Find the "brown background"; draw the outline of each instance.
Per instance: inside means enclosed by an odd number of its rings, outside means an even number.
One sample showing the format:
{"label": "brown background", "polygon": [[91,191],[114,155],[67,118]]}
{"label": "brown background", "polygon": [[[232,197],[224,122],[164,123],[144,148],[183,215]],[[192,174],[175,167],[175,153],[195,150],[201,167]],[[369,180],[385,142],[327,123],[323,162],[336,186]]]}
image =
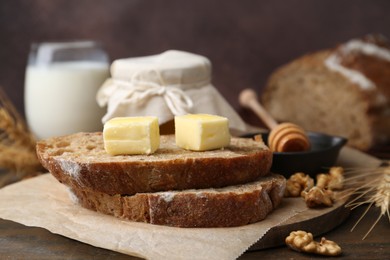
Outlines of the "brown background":
{"label": "brown background", "polygon": [[77,39],[93,39],[103,43],[112,59],[154,54],[170,49],[177,49],[189,51],[207,56],[213,62],[213,83],[235,108],[240,111],[236,96],[242,88],[250,86],[260,91],[270,73],[279,66],[305,53],[329,47],[352,38],[375,32],[390,37],[390,1],[384,0],[363,1],[359,0],[298,0],[224,1],[200,0],[196,1],[174,0],[45,0],[1,0],[0,5],[0,83],[22,114],[23,112],[23,91],[24,73],[29,47],[32,42]]}

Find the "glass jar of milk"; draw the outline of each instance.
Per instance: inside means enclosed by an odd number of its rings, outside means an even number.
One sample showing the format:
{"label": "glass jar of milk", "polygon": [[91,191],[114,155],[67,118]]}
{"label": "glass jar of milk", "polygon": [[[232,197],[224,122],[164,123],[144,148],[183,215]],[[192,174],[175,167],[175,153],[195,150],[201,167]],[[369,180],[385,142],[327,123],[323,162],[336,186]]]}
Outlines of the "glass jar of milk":
{"label": "glass jar of milk", "polygon": [[38,139],[42,139],[54,136],[65,135],[82,131],[86,132],[101,131],[103,127],[101,119],[106,112],[104,108],[99,107],[96,101],[96,93],[105,80],[109,77],[109,61],[108,56],[103,49],[98,43],[91,41],[81,41],[79,42],[65,42],[33,44],[30,53],[25,80],[25,111],[27,122],[32,132]]}

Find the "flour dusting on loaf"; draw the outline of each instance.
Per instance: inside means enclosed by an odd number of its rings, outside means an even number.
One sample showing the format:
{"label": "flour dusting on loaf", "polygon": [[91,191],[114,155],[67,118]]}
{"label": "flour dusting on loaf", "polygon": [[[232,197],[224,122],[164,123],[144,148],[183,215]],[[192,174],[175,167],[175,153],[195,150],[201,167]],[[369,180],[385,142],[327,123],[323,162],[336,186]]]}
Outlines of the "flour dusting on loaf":
{"label": "flour dusting on loaf", "polygon": [[173,192],[160,192],[159,194],[161,199],[164,200],[164,201],[169,203],[170,202],[174,199],[175,195],[175,193]]}
{"label": "flour dusting on loaf", "polygon": [[359,86],[364,90],[374,89],[375,88],[375,84],[364,75],[360,72],[355,70],[346,68],[346,67],[341,64],[341,58],[337,55],[339,54],[332,54],[325,60],[325,64],[328,68],[332,70],[340,73],[352,82],[357,84]]}
{"label": "flour dusting on loaf", "polygon": [[342,56],[348,55],[354,52],[376,57],[390,62],[390,50],[379,46],[373,43],[367,42],[357,39],[353,39],[344,44],[341,45],[338,52],[335,52],[328,57],[325,61],[326,66],[330,69],[340,73],[346,77],[353,82],[361,86],[363,90],[367,90],[371,89],[376,88],[376,84],[358,70],[350,69],[345,66],[341,65]]}
{"label": "flour dusting on loaf", "polygon": [[78,164],[74,162],[67,160],[63,159],[59,159],[59,164],[61,169],[65,174],[69,174],[72,177],[76,179],[78,179],[81,168],[82,167]]}

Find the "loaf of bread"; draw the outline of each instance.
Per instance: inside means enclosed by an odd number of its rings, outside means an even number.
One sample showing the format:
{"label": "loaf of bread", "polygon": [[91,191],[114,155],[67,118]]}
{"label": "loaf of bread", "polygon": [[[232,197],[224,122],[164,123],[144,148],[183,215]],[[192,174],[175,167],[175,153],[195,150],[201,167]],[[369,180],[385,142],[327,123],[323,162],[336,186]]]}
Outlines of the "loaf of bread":
{"label": "loaf of bread", "polygon": [[132,195],[136,193],[176,190],[214,188],[247,183],[255,180],[259,177],[268,174],[272,163],[272,153],[264,143],[247,138],[231,138],[231,145],[222,149],[200,152],[188,151],[175,146],[175,139],[173,135],[160,136],[160,147],[155,153],[148,155],[127,155],[111,156],[105,152],[102,133],[79,133],[71,135],[51,138],[37,142],[37,155],[43,166],[55,177],[61,182],[68,185],[76,184],[83,189],[88,189],[112,195],[119,194]]}
{"label": "loaf of bread", "polygon": [[303,56],[280,68],[271,75],[262,94],[261,100],[264,106],[276,120],[294,122],[307,130],[321,132],[345,137],[349,139],[349,145],[362,150],[367,150],[378,144],[390,141],[390,46],[385,38],[377,36],[368,36],[361,39],[354,39],[340,45],[333,49],[325,50]]}
{"label": "loaf of bread", "polygon": [[78,202],[85,207],[106,214],[133,221],[162,225],[181,227],[228,227],[244,225],[256,222],[264,219],[273,209],[279,205],[282,199],[285,187],[285,178],[280,175],[271,174],[261,178],[253,182],[239,185],[215,189],[206,189],[175,191],[171,191],[148,193],[139,193],[131,196],[111,195],[104,193],[81,188],[75,184],[70,186],[70,190]]}

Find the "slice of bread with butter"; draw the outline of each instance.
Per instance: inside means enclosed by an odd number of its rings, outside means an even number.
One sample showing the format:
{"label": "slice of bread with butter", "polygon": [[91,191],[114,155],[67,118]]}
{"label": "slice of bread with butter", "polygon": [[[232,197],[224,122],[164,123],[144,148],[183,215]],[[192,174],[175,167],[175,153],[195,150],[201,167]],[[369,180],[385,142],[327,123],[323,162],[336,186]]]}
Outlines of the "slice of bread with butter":
{"label": "slice of bread with butter", "polygon": [[269,172],[272,161],[272,154],[264,144],[247,138],[232,138],[230,146],[222,149],[200,152],[191,151],[180,148],[175,145],[175,139],[174,135],[160,136],[160,148],[154,154],[124,155],[112,156],[105,151],[102,133],[78,133],[71,135],[46,139],[37,143],[37,153],[42,164],[47,169],[60,181],[65,184],[76,183],[82,187],[113,195],[118,194],[130,195],[143,192],[208,188],[214,188],[240,184],[253,181]]}
{"label": "slice of bread with butter", "polygon": [[78,133],[66,136],[49,138],[37,142],[37,154],[43,166],[62,183],[68,186],[82,206],[104,213],[135,221],[182,227],[204,227],[237,226],[255,222],[261,220],[279,204],[283,196],[285,181],[284,177],[277,175],[268,175],[272,162],[272,153],[262,141],[246,138],[230,137],[227,118],[202,114],[180,116],[175,118],[176,135],[159,135],[157,119],[153,117],[114,118],[107,122],[102,133]]}

